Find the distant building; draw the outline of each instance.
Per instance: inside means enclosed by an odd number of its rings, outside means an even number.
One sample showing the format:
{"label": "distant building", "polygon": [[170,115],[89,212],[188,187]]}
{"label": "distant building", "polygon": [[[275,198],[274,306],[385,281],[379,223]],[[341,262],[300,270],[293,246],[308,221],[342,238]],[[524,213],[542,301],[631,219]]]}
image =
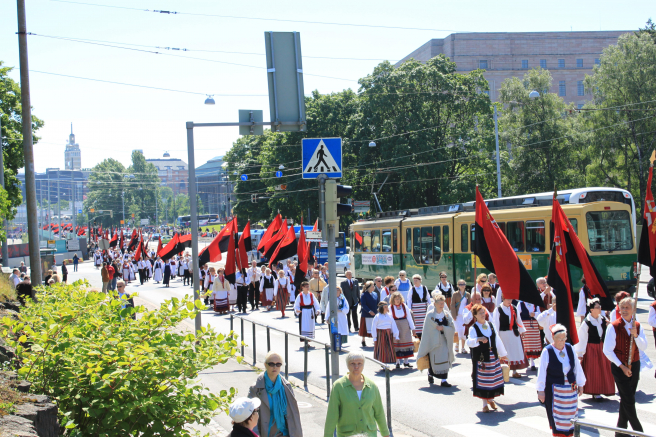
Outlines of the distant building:
{"label": "distant building", "polygon": [[163,186],[166,186],[172,189],[174,195],[183,194],[188,194],[188,182],[189,176],[187,163],[177,158],[170,158],[169,152],[165,152],[162,159],[146,159],[147,162],[151,163],[157,168],[159,177]]}
{"label": "distant building", "polygon": [[591,76],[594,65],[598,63],[604,48],[617,43],[619,36],[631,31],[590,31],[588,32],[541,32],[455,33],[441,39],[432,39],[411,53],[396,64],[397,67],[411,58],[424,62],[442,53],[456,63],[458,72],[467,73],[477,69],[483,69],[490,88],[489,94],[492,101],[497,101],[502,82],[509,77],[523,77],[527,70],[539,67],[550,71],[553,78],[551,92],[559,95],[567,102],[574,102],[579,108],[592,97],[586,94],[583,83],[586,74]]}
{"label": "distant building", "polygon": [[79,145],[75,143],[75,136],[73,132],[72,122],[71,125],[71,131],[65,150],[65,169],[70,170],[81,170],[81,153]]}
{"label": "distant building", "polygon": [[197,191],[204,206],[204,212],[212,214],[218,214],[222,219],[232,214],[230,212],[235,203],[235,199],[233,195],[234,184],[228,180],[228,176],[224,165],[223,156],[218,156],[211,159],[206,163],[196,168]]}

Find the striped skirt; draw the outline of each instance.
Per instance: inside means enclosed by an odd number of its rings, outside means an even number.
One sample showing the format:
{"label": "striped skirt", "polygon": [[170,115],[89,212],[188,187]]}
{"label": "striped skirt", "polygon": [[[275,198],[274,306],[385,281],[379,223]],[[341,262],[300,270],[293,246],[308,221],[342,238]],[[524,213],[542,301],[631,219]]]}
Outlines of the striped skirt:
{"label": "striped skirt", "polygon": [[359,330],[359,335],[364,338],[365,337],[372,337],[371,333],[371,329],[373,320],[373,317],[366,317],[362,316],[361,318]]}
{"label": "striped skirt", "polygon": [[215,312],[219,312],[228,311],[229,309],[229,304],[227,296],[226,298],[222,299],[215,299],[214,302],[214,310]]}
{"label": "striped skirt", "polygon": [[540,358],[542,350],[542,344],[540,334],[539,325],[535,319],[522,320],[526,331],[522,340],[525,354],[529,358]]}
{"label": "striped skirt", "polygon": [[615,388],[614,379],[611,372],[611,366],[610,362],[603,353],[603,344],[600,343],[596,344],[588,343],[585,354],[581,363],[587,381],[584,387],[584,393],[592,395],[601,395],[612,396],[615,392]]}
{"label": "striped skirt", "polygon": [[504,385],[503,374],[499,359],[490,351],[490,362],[472,362],[474,372],[472,373],[473,385],[473,396],[483,399],[492,399],[504,394]]}
{"label": "striped skirt", "polygon": [[401,319],[395,320],[395,322],[399,331],[399,340],[394,340],[394,346],[396,358],[399,359],[409,358],[414,356],[414,346],[412,338],[412,332],[410,329],[408,319]]}
{"label": "striped skirt", "polygon": [[288,297],[288,293],[286,289],[279,289],[275,297],[275,301],[276,309],[280,311],[284,311],[287,305]]}
{"label": "striped skirt", "polygon": [[565,437],[572,436],[574,431],[574,427],[570,420],[576,417],[578,408],[578,396],[576,390],[572,389],[572,385],[566,384],[562,385],[558,384],[552,384],[552,390],[548,390],[546,394],[551,399],[546,399],[545,405],[549,421],[553,436]]}
{"label": "striped skirt", "polygon": [[386,364],[392,364],[396,363],[396,358],[394,350],[394,343],[392,331],[391,329],[377,329],[377,340],[374,349],[374,359]]}
{"label": "striped skirt", "polygon": [[420,335],[423,329],[423,326],[427,311],[428,303],[426,302],[421,302],[419,303],[412,303],[413,322],[415,326],[416,332]]}

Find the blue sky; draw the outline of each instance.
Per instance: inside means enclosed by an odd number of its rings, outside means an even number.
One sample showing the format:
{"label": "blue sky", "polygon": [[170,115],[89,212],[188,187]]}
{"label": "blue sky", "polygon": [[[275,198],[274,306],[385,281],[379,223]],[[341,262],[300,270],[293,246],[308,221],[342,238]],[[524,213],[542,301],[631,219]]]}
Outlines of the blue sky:
{"label": "blue sky", "polygon": [[[540,2],[514,1],[404,2],[384,0],[375,1],[264,1],[234,2],[199,0],[81,0],[87,3],[116,6],[112,8],[49,0],[27,0],[27,31],[41,35],[135,44],[134,48],[178,55],[168,56],[36,36],[28,37],[30,70],[194,92],[199,95],[145,89],[55,76],[31,72],[33,113],[46,122],[38,134],[43,139],[35,148],[36,170],[64,166],[64,149],[71,122],[82,151],[82,167],[90,167],[111,156],[127,165],[132,149],[143,149],[147,158],[160,158],[165,151],[187,162],[185,122],[236,122],[238,109],[263,109],[265,121],[269,119],[263,31],[297,31],[301,33],[306,95],[315,89],[325,93],[351,88],[357,89],[357,79],[369,73],[381,59],[398,60],[432,38],[440,38],[454,32],[629,30],[642,27],[654,10],[652,1],[564,1]],[[1,0],[0,5],[0,58],[7,66],[15,66],[12,77],[19,80],[16,5],[13,0]],[[196,164],[200,165],[215,156],[224,154],[238,135],[237,128],[196,128]],[[284,19],[430,29],[417,30],[345,26],[279,21]],[[186,12],[178,15],[121,9],[117,7]],[[187,48],[193,51],[175,52],[135,45]],[[203,94],[215,94],[216,106],[205,106]],[[251,67],[190,59],[191,57],[247,65]],[[212,53],[195,50],[243,52],[251,54]],[[363,59],[367,60],[309,58],[309,56]],[[256,17],[268,20],[228,18],[224,16]],[[217,94],[233,94],[241,97],[222,97]],[[340,78],[334,79],[315,77],[310,74]]]}

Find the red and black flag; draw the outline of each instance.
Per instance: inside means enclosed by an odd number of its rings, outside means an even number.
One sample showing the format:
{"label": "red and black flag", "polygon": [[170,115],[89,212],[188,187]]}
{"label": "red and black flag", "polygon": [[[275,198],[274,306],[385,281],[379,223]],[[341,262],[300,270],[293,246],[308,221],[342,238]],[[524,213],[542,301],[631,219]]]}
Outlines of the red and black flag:
{"label": "red and black flag", "polygon": [[243,230],[241,235],[239,244],[243,246],[245,251],[248,252],[252,251],[252,242],[250,230],[250,220],[249,220]]}
{"label": "red and black flag", "polygon": [[474,252],[478,257],[485,268],[496,274],[505,299],[519,300],[539,306],[544,304],[536,285],[508,241],[505,235],[491,215],[483,198],[476,186],[476,198],[475,239]]}
{"label": "red and black flag", "polygon": [[217,262],[222,260],[222,252],[227,252],[228,250],[229,241],[233,226],[233,221],[231,220],[217,235],[208,246],[202,249],[199,255],[199,265],[201,266],[210,262]]}
{"label": "red and black flag", "polygon": [[224,269],[226,279],[232,284],[236,284],[236,264],[235,259],[236,251],[234,234],[232,231],[229,235],[228,244],[227,257]]}
{"label": "red and black flag", "polygon": [[132,233],[130,241],[128,245],[128,251],[130,251],[134,250],[138,242],[138,236],[136,228],[134,228]]}
{"label": "red and black flag", "polygon": [[114,248],[117,246],[118,242],[118,234],[116,233],[115,232],[109,243],[109,247]]}
{"label": "red and black flag", "polygon": [[306,243],[306,238],[302,220],[301,218],[301,223],[299,237],[297,244],[298,265],[295,273],[294,284],[297,290],[301,290],[300,287],[302,282],[304,281],[307,274],[308,266],[309,247]]}
{"label": "red and black flag", "polygon": [[119,244],[119,248],[122,252],[124,249],[124,235],[122,230],[119,232],[120,236]]}
{"label": "red and black flag", "polygon": [[265,246],[270,239],[277,233],[281,226],[282,222],[282,218],[280,214],[278,214],[269,226],[261,238],[257,249],[263,254]]}
{"label": "red and black flag", "polygon": [[286,234],[280,241],[269,263],[269,266],[275,265],[278,261],[293,257],[293,256],[297,255],[297,249],[298,249],[295,231],[293,226],[290,226]]}
{"label": "red and black flag", "polygon": [[277,233],[265,244],[264,251],[264,255],[268,260],[272,257],[276,250],[280,242],[284,237],[288,231],[287,224],[287,219],[285,219]]}
{"label": "red and black flag", "polygon": [[159,253],[161,250],[163,246],[162,243],[161,235],[158,240],[158,244],[157,248],[156,253]]}
{"label": "red and black flag", "polygon": [[192,235],[190,232],[189,234],[179,237],[178,241],[175,248],[174,253],[182,254],[184,252],[186,248],[188,248],[192,247]]}
{"label": "red and black flag", "polygon": [[640,241],[638,251],[638,263],[649,266],[651,276],[656,278],[656,208],[652,193],[652,188],[653,164],[656,152],[652,152],[652,161],[649,170],[646,190],[646,194],[643,207],[643,223]]}
{"label": "red and black flag", "polygon": [[157,255],[165,262],[166,262],[176,254],[175,249],[179,241],[179,237],[177,232],[170,241],[160,250],[159,250]]}
{"label": "red and black flag", "polygon": [[[245,272],[248,268],[248,252],[251,246],[250,227],[250,221],[248,221],[240,237],[238,242],[237,247],[238,256],[237,261],[239,269],[245,274]],[[249,248],[246,247],[246,240],[248,240],[248,244]],[[236,232],[237,227],[235,225],[235,230]],[[235,216],[235,224],[237,219]]]}
{"label": "red and black flag", "polygon": [[139,240],[135,254],[134,259],[138,261],[142,259],[143,258],[145,254],[143,238],[144,237],[140,236]]}

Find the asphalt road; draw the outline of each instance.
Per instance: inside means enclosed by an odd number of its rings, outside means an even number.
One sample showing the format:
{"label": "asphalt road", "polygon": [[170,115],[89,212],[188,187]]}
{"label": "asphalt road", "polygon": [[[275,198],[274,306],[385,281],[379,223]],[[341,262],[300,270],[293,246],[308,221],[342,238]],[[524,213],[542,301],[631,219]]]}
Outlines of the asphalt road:
{"label": "asphalt road", "polygon": [[[481,402],[471,394],[471,361],[468,355],[457,355],[456,362],[449,375],[449,382],[455,386],[446,389],[428,384],[426,374],[413,369],[391,371],[391,396],[393,421],[404,435],[431,436],[499,437],[504,436],[551,435],[543,407],[538,402],[535,388],[536,372],[529,372],[527,376],[506,384],[505,395],[497,399],[500,411],[488,414],[480,413]],[[653,370],[642,372],[637,394],[637,407],[645,432],[656,437],[656,381]],[[579,403],[580,416],[592,422],[615,426],[618,414],[619,398],[614,396],[601,403],[591,401],[586,394]],[[133,283],[128,286],[128,292],[138,292],[139,296],[156,305],[172,297],[180,297],[193,292],[189,286],[183,286],[181,280],[174,280],[169,289],[152,282],[140,286]],[[325,396],[326,382],[325,352],[322,346],[310,350],[308,357],[308,382],[310,391]],[[247,319],[293,333],[298,333],[298,325],[289,306],[286,318],[281,318],[280,312],[255,311],[245,315]],[[243,341],[247,344],[245,355],[248,361],[252,362],[254,343],[257,353],[257,361],[261,363],[267,350],[267,328],[257,326],[254,342],[252,324],[245,321]],[[288,363],[290,375],[303,381],[304,357],[302,344],[294,337],[288,336]],[[217,315],[212,311],[203,311],[202,323],[223,332],[230,331],[230,315]],[[89,263],[83,263],[78,273],[70,273],[72,281],[83,276],[96,286],[100,286],[100,272]],[[385,375],[373,362],[367,362],[364,373],[376,382],[385,400]],[[342,353],[342,357],[351,350],[362,350],[366,356],[373,357],[372,339],[367,340],[368,347],[363,348],[357,335],[352,333]],[[639,319],[646,325],[648,307],[651,301],[646,292],[646,282],[640,284]],[[285,354],[285,334],[271,329],[270,336],[271,348]],[[316,331],[317,340],[329,342],[329,333],[325,324],[318,324]],[[647,336],[649,343],[648,356],[656,364],[653,333],[648,329]],[[607,432],[584,431],[586,435],[613,435]],[[235,318],[234,329],[241,334],[241,323]],[[340,359],[340,374],[345,374],[345,363]],[[648,270],[644,268],[642,278],[649,278]]]}

